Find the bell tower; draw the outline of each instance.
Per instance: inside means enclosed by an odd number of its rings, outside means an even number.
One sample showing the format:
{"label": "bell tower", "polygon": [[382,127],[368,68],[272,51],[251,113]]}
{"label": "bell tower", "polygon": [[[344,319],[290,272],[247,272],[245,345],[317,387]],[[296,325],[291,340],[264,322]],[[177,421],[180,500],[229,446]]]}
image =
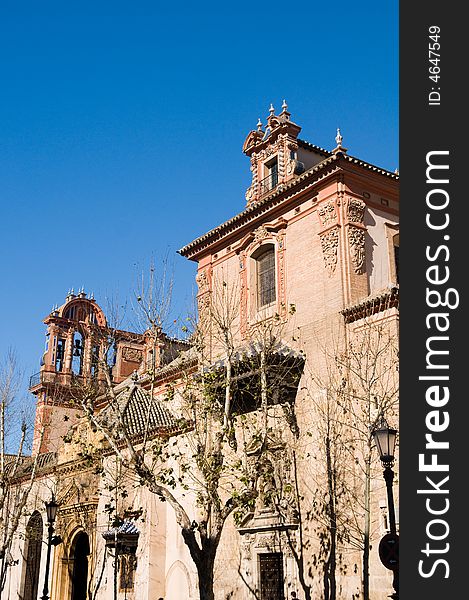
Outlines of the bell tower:
{"label": "bell tower", "polygon": [[113,383],[121,381],[130,373],[138,369],[143,359],[143,336],[113,329],[108,326],[104,313],[92,296],[88,297],[82,288],[76,295],[72,290],[67,294],[64,305],[56,306],[43,321],[47,327],[45,350],[41,360],[40,372],[30,378],[30,391],[37,399],[33,446],[33,454],[56,451],[61,444],[63,437],[82,414],[81,407],[76,403],[77,392],[83,384],[93,381],[105,389],[106,369]]}

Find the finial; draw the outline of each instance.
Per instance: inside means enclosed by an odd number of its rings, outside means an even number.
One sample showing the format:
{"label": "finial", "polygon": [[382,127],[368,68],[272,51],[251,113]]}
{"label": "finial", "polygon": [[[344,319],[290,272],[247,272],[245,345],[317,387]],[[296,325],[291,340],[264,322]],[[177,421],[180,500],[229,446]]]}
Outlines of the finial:
{"label": "finial", "polygon": [[262,123],[260,118],[259,117],[257,124],[257,130],[260,131],[262,130]]}
{"label": "finial", "polygon": [[337,128],[337,134],[335,140],[337,144],[338,147],[342,146],[343,137],[340,132],[340,128]]}
{"label": "finial", "polygon": [[397,167],[394,172],[394,174],[399,175],[399,170]]}
{"label": "finial", "polygon": [[282,108],[283,112],[287,111],[288,106],[285,99],[284,99],[282,104]]}
{"label": "finial", "polygon": [[90,295],[90,300],[94,300],[94,292],[91,292]]}
{"label": "finial", "polygon": [[343,136],[341,135],[340,128],[337,128],[337,134],[335,138],[336,144],[337,144],[336,148],[331,151],[335,154],[344,154],[347,152],[347,148],[344,148],[342,144],[343,140]]}
{"label": "finial", "polygon": [[271,116],[273,116],[275,112],[275,110],[273,104],[271,103],[270,105],[269,112]]}

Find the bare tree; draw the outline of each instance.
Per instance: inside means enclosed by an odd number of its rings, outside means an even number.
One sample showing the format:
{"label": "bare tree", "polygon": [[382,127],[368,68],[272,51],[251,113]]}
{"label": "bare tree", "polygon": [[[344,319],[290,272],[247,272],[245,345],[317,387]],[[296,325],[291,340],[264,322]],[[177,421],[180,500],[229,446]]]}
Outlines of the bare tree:
{"label": "bare tree", "polygon": [[[13,564],[13,558],[11,554],[12,543],[18,530],[21,519],[25,512],[27,502],[37,475],[39,454],[32,458],[25,455],[29,432],[29,424],[25,414],[21,414],[20,398],[22,378],[14,352],[10,350],[1,362],[0,367],[0,562],[0,599],[5,586],[8,568]],[[14,429],[19,416],[20,429]],[[40,433],[41,439],[44,434],[43,429]]]}
{"label": "bare tree", "polygon": [[[253,506],[258,493],[258,483],[263,474],[264,461],[258,459],[253,463],[245,450],[255,440],[262,454],[266,449],[269,426],[269,406],[281,402],[280,389],[292,383],[284,369],[285,383],[281,385],[277,375],[283,356],[277,352],[281,338],[280,332],[284,324],[276,315],[253,332],[248,344],[238,349],[237,325],[238,321],[238,292],[236,286],[221,280],[214,284],[209,305],[200,317],[191,337],[191,348],[179,358],[177,376],[167,388],[168,403],[178,414],[177,425],[163,435],[152,435],[149,427],[151,406],[148,406],[147,429],[136,438],[130,430],[125,417],[125,408],[114,387],[103,355],[102,372],[105,381],[106,419],[94,409],[99,389],[91,382],[77,392],[77,399],[91,424],[102,436],[123,468],[134,476],[135,480],[170,505],[173,509],[184,540],[197,571],[200,600],[213,600],[214,564],[222,532],[230,514],[240,520]],[[149,322],[150,333],[157,339],[161,334],[157,305],[139,294],[137,301]],[[149,405],[153,400],[153,391],[159,370],[151,368]],[[195,511],[185,498],[187,494],[196,500]],[[290,408],[284,407],[291,423],[295,422]],[[111,340],[113,331],[106,334]]]}
{"label": "bare tree", "polygon": [[326,367],[322,373],[310,374],[311,388],[306,391],[315,409],[316,418],[314,435],[315,453],[314,467],[311,471],[311,479],[321,491],[311,505],[311,513],[317,523],[316,530],[320,543],[318,563],[323,565],[323,586],[326,600],[335,600],[337,592],[337,572],[342,553],[354,548],[362,553],[362,600],[369,600],[369,576],[370,546],[375,536],[371,509],[372,481],[376,476],[377,457],[372,445],[372,432],[381,416],[391,420],[396,418],[398,406],[398,357],[397,330],[393,321],[379,322],[365,319],[353,331],[347,330],[345,344],[331,343],[330,348],[325,348]]}

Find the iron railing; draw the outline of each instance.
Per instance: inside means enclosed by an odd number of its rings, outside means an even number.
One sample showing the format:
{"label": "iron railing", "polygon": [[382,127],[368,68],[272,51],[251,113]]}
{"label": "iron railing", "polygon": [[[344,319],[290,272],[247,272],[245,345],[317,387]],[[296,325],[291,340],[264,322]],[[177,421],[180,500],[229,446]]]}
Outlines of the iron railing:
{"label": "iron railing", "polygon": [[259,191],[261,195],[266,193],[274,189],[278,184],[278,171],[272,171],[268,176],[259,181]]}
{"label": "iron railing", "polygon": [[34,374],[30,377],[29,384],[29,388],[35,387],[41,383],[41,372],[39,372]]}

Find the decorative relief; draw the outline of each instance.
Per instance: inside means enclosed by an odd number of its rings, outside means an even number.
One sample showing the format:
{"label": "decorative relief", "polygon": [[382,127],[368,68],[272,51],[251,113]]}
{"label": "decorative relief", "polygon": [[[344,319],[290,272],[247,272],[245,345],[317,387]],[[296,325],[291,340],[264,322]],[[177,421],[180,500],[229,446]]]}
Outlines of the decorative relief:
{"label": "decorative relief", "polygon": [[279,180],[283,182],[284,176],[285,167],[284,152],[284,147],[282,144],[280,147],[279,145],[278,156],[278,162]]}
{"label": "decorative relief", "polygon": [[123,347],[122,352],[123,359],[127,361],[134,362],[141,362],[143,355],[142,350],[129,347]]}
{"label": "decorative relief", "polygon": [[348,220],[354,222],[358,223],[362,223],[363,221],[365,207],[365,203],[357,199],[349,198],[347,208],[347,214]]}
{"label": "decorative relief", "polygon": [[256,243],[261,241],[269,237],[270,237],[270,235],[266,228],[263,225],[259,227],[254,231],[254,237],[253,242]]}
{"label": "decorative relief", "polygon": [[207,275],[206,270],[201,270],[196,276],[196,281],[199,289],[199,293],[203,293],[207,291],[209,287],[209,283]]}
{"label": "decorative relief", "polygon": [[251,557],[251,550],[252,542],[248,533],[243,536],[245,538],[241,544],[240,543],[241,554],[241,558],[245,560],[249,560]]}
{"label": "decorative relief", "polygon": [[339,233],[337,228],[330,230],[322,235],[321,236],[321,245],[325,267],[331,277],[334,272],[337,264],[337,256],[339,237]]}
{"label": "decorative relief", "polygon": [[357,227],[350,227],[348,230],[348,237],[352,262],[354,266],[355,273],[360,274],[364,272],[365,260],[365,230]]}
{"label": "decorative relief", "polygon": [[211,301],[211,294],[210,296],[209,292],[198,298],[198,307],[199,315],[203,314],[201,313],[205,313],[210,309]]}
{"label": "decorative relief", "polygon": [[276,537],[275,533],[271,533],[273,534],[260,534],[259,538],[256,544],[256,548],[266,548],[272,550],[277,546]]}
{"label": "decorative relief", "polygon": [[241,334],[244,340],[247,332],[247,311],[248,299],[247,280],[246,259],[246,255],[244,252],[239,255],[240,281],[240,324]]}
{"label": "decorative relief", "polygon": [[324,227],[336,222],[337,220],[337,214],[334,203],[333,201],[330,201],[318,209],[318,213],[320,220],[322,226]]}
{"label": "decorative relief", "polygon": [[286,313],[286,286],[285,263],[285,234],[283,233],[277,236],[278,248],[277,258],[278,262],[278,273],[279,289],[280,311],[283,317]]}

